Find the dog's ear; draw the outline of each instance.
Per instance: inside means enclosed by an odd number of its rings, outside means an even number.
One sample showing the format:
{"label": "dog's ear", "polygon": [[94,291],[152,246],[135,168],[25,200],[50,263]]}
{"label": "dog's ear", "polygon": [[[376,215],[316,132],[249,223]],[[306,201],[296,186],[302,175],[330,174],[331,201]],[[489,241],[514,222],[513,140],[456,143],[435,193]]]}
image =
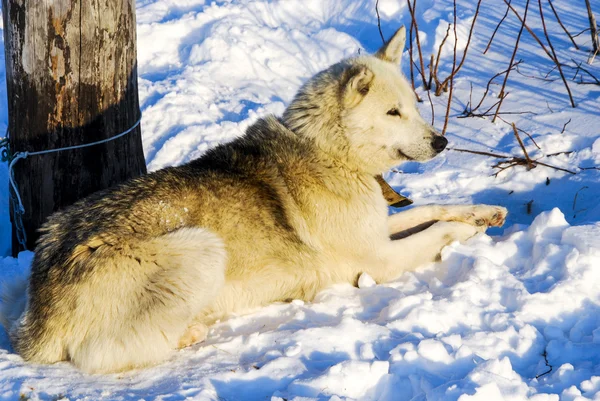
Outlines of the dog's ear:
{"label": "dog's ear", "polygon": [[400,64],[402,54],[404,50],[406,39],[406,30],[404,26],[401,26],[396,32],[389,41],[386,42],[377,52],[375,56],[383,60],[396,64]]}
{"label": "dog's ear", "polygon": [[346,106],[351,107],[357,105],[362,99],[369,92],[374,76],[373,72],[366,66],[362,65],[353,65],[345,71],[344,88],[344,99]]}

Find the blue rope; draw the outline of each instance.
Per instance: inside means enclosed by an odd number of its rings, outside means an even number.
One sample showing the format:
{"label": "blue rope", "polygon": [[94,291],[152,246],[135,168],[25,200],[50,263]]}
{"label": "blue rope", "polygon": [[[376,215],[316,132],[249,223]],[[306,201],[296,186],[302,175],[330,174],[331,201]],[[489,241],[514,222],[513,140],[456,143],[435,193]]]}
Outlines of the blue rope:
{"label": "blue rope", "polygon": [[[119,134],[109,138],[86,144],[33,152],[15,152],[10,159],[9,170],[9,181],[15,196],[13,200],[16,204],[13,208],[14,212],[13,221],[16,227],[16,233],[19,244],[26,250],[27,237],[22,222],[22,216],[24,215],[25,211],[19,191],[14,178],[14,167],[18,160],[26,158],[30,156],[40,155],[58,152],[68,150],[73,150],[97,145],[115,140],[128,134],[136,128],[141,123],[141,114],[140,117],[131,128]],[[0,144],[8,145],[5,139],[0,142]]]}

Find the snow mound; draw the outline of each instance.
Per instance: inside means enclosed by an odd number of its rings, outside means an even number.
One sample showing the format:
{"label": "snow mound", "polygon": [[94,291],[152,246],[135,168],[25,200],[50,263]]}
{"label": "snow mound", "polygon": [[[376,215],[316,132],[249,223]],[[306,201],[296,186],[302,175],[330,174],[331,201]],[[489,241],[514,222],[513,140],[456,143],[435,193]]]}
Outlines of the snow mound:
{"label": "snow mound", "polygon": [[[465,244],[454,243],[444,249],[441,262],[404,275],[392,284],[374,285],[368,276],[363,275],[361,288],[339,285],[320,293],[314,303],[273,304],[250,315],[234,317],[213,327],[206,342],[174,353],[168,362],[150,368],[118,375],[86,376],[67,363],[43,366],[28,364],[11,352],[5,335],[0,342],[0,391],[5,399],[55,399],[62,394],[67,399],[162,399],[161,395],[173,393],[170,399],[219,400],[285,400],[316,400],[327,399],[382,400],[557,400],[556,393],[567,399],[574,399],[582,394],[591,399],[600,394],[600,374],[597,369],[600,358],[600,270],[600,249],[597,244],[598,225],[570,226],[558,208],[538,215],[528,229],[493,238],[481,234]],[[26,279],[31,259],[30,252],[19,259],[5,258],[1,269],[12,273],[3,277],[5,286]]]}

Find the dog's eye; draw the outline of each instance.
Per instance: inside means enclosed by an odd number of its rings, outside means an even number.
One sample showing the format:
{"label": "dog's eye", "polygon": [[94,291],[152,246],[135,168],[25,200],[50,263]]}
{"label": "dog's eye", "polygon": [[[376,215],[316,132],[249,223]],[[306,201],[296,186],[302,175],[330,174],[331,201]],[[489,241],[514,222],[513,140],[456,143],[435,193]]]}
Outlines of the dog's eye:
{"label": "dog's eye", "polygon": [[387,113],[387,115],[401,117],[401,115],[400,111],[396,108],[391,108]]}

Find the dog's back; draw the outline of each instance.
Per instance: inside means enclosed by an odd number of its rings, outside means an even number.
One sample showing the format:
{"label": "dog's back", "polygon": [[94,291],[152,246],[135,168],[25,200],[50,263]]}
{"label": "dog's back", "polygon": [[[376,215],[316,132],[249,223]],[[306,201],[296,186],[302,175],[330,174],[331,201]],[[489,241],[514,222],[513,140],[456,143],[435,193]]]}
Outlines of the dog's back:
{"label": "dog's back", "polygon": [[250,265],[258,265],[272,259],[282,249],[306,247],[295,228],[299,223],[294,188],[285,183],[296,180],[296,189],[303,185],[302,179],[315,180],[311,166],[310,144],[299,140],[274,119],[269,117],[250,128],[246,136],[208,152],[205,156],[184,166],[166,169],[134,180],[111,190],[96,194],[51,217],[43,228],[32,266],[29,293],[29,306],[11,333],[14,347],[27,360],[47,363],[70,359],[82,369],[92,372],[116,371],[161,360],[178,342],[191,320],[212,302],[223,285],[226,269],[237,272]]}
{"label": "dog's back", "polygon": [[165,169],[90,197],[51,217],[43,229],[32,268],[29,290],[29,306],[11,335],[16,350],[28,360],[47,362],[69,359],[85,370],[93,372],[115,371],[159,361],[172,349],[198,340],[206,325],[230,313],[288,298],[312,299],[317,291],[335,282],[354,282],[364,266],[382,266],[383,271],[375,270],[377,280],[394,277],[403,267],[396,264],[398,250],[390,245],[386,204],[374,175],[405,160],[428,160],[446,146],[433,146],[440,137],[419,117],[408,81],[402,77],[395,64],[401,56],[405,33],[401,28],[375,57],[363,56],[338,63],[309,80],[282,116],[284,124],[272,117],[259,121],[247,130],[246,136],[210,151],[204,157],[180,167]]}

